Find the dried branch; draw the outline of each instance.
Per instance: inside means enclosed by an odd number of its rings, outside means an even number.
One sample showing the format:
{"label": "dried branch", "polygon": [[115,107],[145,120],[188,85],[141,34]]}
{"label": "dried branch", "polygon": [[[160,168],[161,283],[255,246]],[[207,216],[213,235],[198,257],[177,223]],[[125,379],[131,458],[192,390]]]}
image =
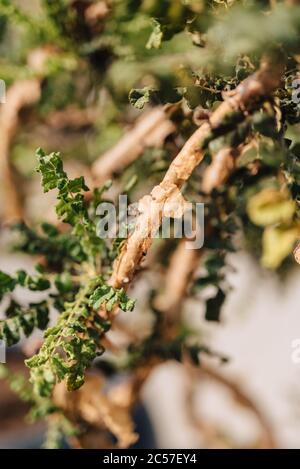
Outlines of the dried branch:
{"label": "dried branch", "polygon": [[142,259],[146,254],[152,243],[152,237],[157,231],[160,225],[164,211],[164,205],[179,198],[180,190],[195,168],[201,162],[204,153],[201,148],[211,133],[220,127],[227,116],[238,111],[245,112],[248,106],[273,92],[280,84],[283,68],[279,63],[275,66],[268,61],[264,59],[259,70],[241,83],[236,89],[211,115],[209,121],[205,122],[189,139],[170,166],[162,182],[152,190],[150,194],[143,197],[139,203],[140,215],[137,221],[135,229],[124,245],[119,256],[114,265],[114,269],[110,282],[114,287],[126,286],[131,280]]}
{"label": "dried branch", "polygon": [[299,5],[300,1],[300,0],[285,0],[285,3],[289,6]]}
{"label": "dried branch", "polygon": [[206,169],[203,175],[203,179],[201,188],[204,193],[209,193],[216,187],[221,185],[225,183],[235,167],[235,160],[238,155],[238,149],[229,147],[227,148],[223,148],[213,156],[212,162]]}
{"label": "dried branch", "polygon": [[110,178],[114,172],[120,171],[131,163],[142,154],[146,147],[160,147],[167,136],[175,130],[174,124],[168,119],[169,108],[163,107],[155,107],[141,116],[137,121],[133,128],[128,131],[113,148],[109,150],[98,158],[92,167],[92,173],[98,184]]}
{"label": "dried branch", "polygon": [[293,255],[294,253],[294,257],[297,263],[300,264],[300,242],[299,242],[294,250]]}
{"label": "dried branch", "polygon": [[155,306],[168,317],[172,317],[173,318],[180,309],[184,298],[191,278],[198,264],[199,258],[199,251],[195,249],[188,249],[186,245],[189,241],[182,240],[177,247],[171,257],[169,265],[165,275],[165,280],[164,289],[160,295],[159,294],[155,301]]}
{"label": "dried branch", "polygon": [[[188,249],[188,241],[182,240],[172,255],[165,277],[165,286],[164,290],[157,298],[155,302],[155,306],[167,315],[174,315],[180,308],[188,287],[191,278],[195,270],[199,264],[200,255],[201,251],[194,249]],[[243,149],[242,145],[238,148],[226,148],[222,149],[214,156],[211,164],[206,169],[203,174],[202,187],[203,192],[209,193],[215,188],[225,183],[235,168],[235,161]]]}
{"label": "dried branch", "polygon": [[201,415],[199,411],[195,412],[195,395],[198,390],[199,379],[195,379],[194,373],[191,372],[190,366],[186,366],[187,377],[187,381],[185,389],[185,410],[191,426],[201,438],[201,445],[206,449],[217,449],[230,448],[231,446],[228,440],[228,436],[226,434],[226,441],[222,434],[221,437],[219,430],[216,425],[210,422]]}
{"label": "dried branch", "polygon": [[4,216],[5,222],[10,222],[16,219],[22,218],[23,211],[19,193],[17,187],[13,170],[10,159],[10,147],[17,130],[19,122],[19,113],[22,108],[29,106],[37,102],[40,97],[40,82],[38,78],[19,81],[13,84],[9,89],[6,96],[6,103],[2,105],[0,112],[0,172],[2,179],[2,186],[6,201],[3,205],[5,211]]}
{"label": "dried branch", "polygon": [[6,97],[6,103],[1,106],[0,111],[0,172],[2,180],[3,193],[7,201],[3,204],[4,208],[4,221],[7,222],[22,218],[23,212],[21,200],[10,158],[10,148],[17,131],[19,123],[19,115],[21,110],[36,103],[40,99],[41,91],[41,82],[43,75],[44,66],[47,59],[53,52],[53,48],[51,46],[35,49],[29,54],[27,62],[32,71],[36,74],[35,78],[28,79],[17,81],[8,89]]}
{"label": "dried branch", "polygon": [[[182,240],[176,248],[171,257],[169,265],[165,274],[165,282],[163,291],[157,297],[154,302],[155,307],[164,313],[164,330],[166,335],[170,336],[176,328],[178,315],[186,294],[191,279],[199,264],[203,251],[192,249],[188,249],[187,245],[190,241]],[[155,367],[161,363],[161,358],[153,356],[147,363],[137,368],[133,377],[133,394],[137,400],[144,384]],[[218,165],[217,177],[210,177],[208,186],[210,191],[224,183],[225,181],[235,169],[235,163],[228,168],[227,158],[221,159],[224,169],[220,162]],[[123,324],[119,326],[116,320],[113,324],[126,335],[131,342],[136,341],[137,337],[127,328]],[[241,144],[238,149],[225,149],[236,158],[248,147]],[[209,175],[213,173],[210,169],[215,166],[213,162],[207,169]],[[210,429],[202,427],[203,432]],[[203,183],[206,180],[204,176]]]}
{"label": "dried branch", "polygon": [[271,424],[259,407],[249,395],[234,381],[233,381],[215,369],[206,365],[202,364],[200,368],[193,367],[189,366],[188,369],[192,377],[194,382],[197,377],[203,377],[214,381],[230,390],[237,403],[252,412],[256,417],[260,425],[262,434],[261,443],[261,448],[276,448],[277,446],[274,434],[273,433]]}
{"label": "dried branch", "polygon": [[70,106],[65,109],[52,112],[47,118],[47,123],[49,126],[58,130],[69,128],[73,130],[79,130],[83,128],[88,127],[93,125],[96,119],[97,115],[97,110],[93,108],[83,109],[78,108],[74,106]]}
{"label": "dried branch", "polygon": [[82,420],[90,425],[95,429],[109,431],[118,439],[117,446],[120,448],[126,448],[136,442],[138,436],[134,431],[134,424],[130,415],[131,397],[131,384],[129,383],[118,389],[118,394],[115,389],[109,393],[104,393],[105,382],[104,378],[99,375],[88,375],[85,385],[77,391],[68,392],[63,383],[56,385],[53,396],[54,402],[65,411],[66,415],[73,421]]}
{"label": "dried branch", "polygon": [[104,1],[99,1],[95,3],[94,3],[87,7],[84,14],[86,22],[91,26],[95,25],[100,21],[106,18],[107,15],[109,14],[110,10],[108,3]]}

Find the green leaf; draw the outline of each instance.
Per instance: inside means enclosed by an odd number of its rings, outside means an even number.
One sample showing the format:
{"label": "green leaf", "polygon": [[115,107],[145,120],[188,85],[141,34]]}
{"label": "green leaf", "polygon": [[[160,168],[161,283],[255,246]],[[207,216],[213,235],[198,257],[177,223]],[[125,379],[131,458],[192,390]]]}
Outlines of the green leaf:
{"label": "green leaf", "polygon": [[38,366],[40,363],[40,359],[38,355],[34,355],[34,356],[30,358],[25,360],[25,364],[30,368],[34,368]]}
{"label": "green leaf", "polygon": [[44,222],[41,226],[42,234],[37,231],[30,228],[23,223],[18,223],[13,228],[19,236],[16,246],[16,249],[31,255],[41,255],[45,257],[47,262],[48,267],[54,270],[59,271],[63,270],[64,265],[73,262],[81,262],[86,259],[86,255],[84,252],[79,240],[75,236],[70,233],[60,233],[54,226]]}
{"label": "green leaf", "polygon": [[36,152],[38,159],[39,165],[38,163],[37,171],[41,173],[42,179],[42,186],[45,193],[52,189],[56,188],[66,180],[66,174],[63,169],[63,164],[59,152],[54,152],[48,155],[40,148]]}
{"label": "green leaf", "polygon": [[237,165],[239,168],[246,167],[251,163],[261,158],[260,157],[257,147],[253,145],[241,154],[237,160]]}
{"label": "green leaf", "polygon": [[16,302],[12,300],[6,310],[7,319],[0,321],[0,338],[6,341],[7,346],[11,346],[15,344],[20,340],[21,334],[28,336],[32,333],[35,328],[44,329],[47,325],[49,321],[49,310],[46,300],[39,303],[30,303],[28,307],[22,307]]}
{"label": "green leaf", "polygon": [[261,161],[266,165],[271,167],[278,168],[285,160],[287,155],[287,151],[282,145],[275,141],[270,138],[263,138],[259,143],[258,150],[258,154]]}
{"label": "green leaf", "polygon": [[81,176],[77,178],[68,182],[68,190],[73,193],[78,193],[82,191],[88,191],[89,189],[87,185],[86,186],[84,178],[85,177]]}
{"label": "green leaf", "polygon": [[52,366],[55,371],[56,375],[57,375],[59,380],[63,380],[65,376],[68,372],[69,371],[69,367],[65,365],[63,361],[59,355],[58,354],[53,356],[51,362],[52,362]]}
{"label": "green leaf", "polygon": [[260,112],[255,112],[252,118],[252,122],[254,130],[268,137],[274,138],[278,135],[276,119],[274,116],[269,114]]}
{"label": "green leaf", "polygon": [[[38,151],[39,165],[37,169],[42,175],[42,183],[45,191],[55,188],[58,189],[56,212],[58,216],[64,222],[72,226],[72,234],[77,240],[79,246],[92,263],[96,264],[104,244],[103,240],[99,238],[96,229],[96,212],[95,207],[92,202],[86,202],[84,193],[89,190],[82,176],[76,179],[70,180],[64,171],[61,158],[59,153],[52,153],[48,156],[41,150]],[[97,192],[99,200],[101,191]],[[53,238],[53,232],[49,236]]]}
{"label": "green leaf", "polygon": [[30,307],[35,309],[36,313],[36,325],[40,330],[44,330],[47,326],[49,321],[49,309],[48,305],[46,301],[42,301],[42,302],[34,304],[30,304]]}
{"label": "green leaf", "polygon": [[13,291],[17,283],[16,279],[15,279],[9,275],[1,271],[0,272],[0,300],[2,299],[5,294]]}
{"label": "green leaf", "polygon": [[129,93],[129,103],[138,109],[141,109],[149,102],[151,98],[155,93],[156,90],[150,87],[145,87],[141,89],[132,89]]}
{"label": "green leaf", "polygon": [[119,305],[123,311],[132,311],[134,307],[135,302],[132,300],[130,300],[123,289],[115,289],[107,285],[101,285],[93,292],[89,299],[89,303],[93,308],[95,310],[99,309],[102,304],[104,304],[107,311],[111,311],[115,305]]}
{"label": "green leaf", "polygon": [[16,274],[17,280],[18,283],[22,286],[27,288],[32,291],[43,291],[49,289],[51,285],[50,284],[49,280],[44,277],[40,276],[33,277],[29,275],[24,271],[23,270],[19,270]]}
{"label": "green leaf", "polygon": [[64,294],[68,293],[73,290],[73,285],[70,273],[66,272],[64,272],[64,273],[56,275],[54,282],[57,289],[59,293]]}

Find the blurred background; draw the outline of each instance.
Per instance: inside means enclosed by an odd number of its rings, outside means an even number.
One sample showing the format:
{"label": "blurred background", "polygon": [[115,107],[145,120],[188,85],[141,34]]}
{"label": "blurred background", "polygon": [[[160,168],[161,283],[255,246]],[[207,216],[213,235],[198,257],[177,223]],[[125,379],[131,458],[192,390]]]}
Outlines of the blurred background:
{"label": "blurred background", "polygon": [[[211,345],[230,358],[229,363],[220,366],[213,362],[209,365],[218,373],[218,377],[202,374],[193,379],[193,419],[190,414],[190,381],[182,367],[174,361],[161,365],[151,374],[143,388],[141,401],[144,408],[137,412],[138,429],[141,433],[141,447],[177,448],[220,447],[246,447],[259,444],[262,432],[260,418],[277,448],[299,448],[300,442],[299,388],[300,364],[292,361],[292,342],[299,337],[300,323],[298,311],[300,299],[297,286],[300,279],[298,270],[291,272],[287,281],[282,282],[274,275],[264,273],[247,252],[232,255],[231,262],[236,269],[230,279],[234,289],[227,299],[221,324],[206,326],[205,331]],[[25,417],[28,409],[9,389],[2,380],[0,413],[1,417],[0,447],[38,447],[42,444],[44,427],[40,424],[26,425]],[[12,272],[18,267],[31,266],[27,258],[7,252],[2,244],[0,268],[7,272]],[[8,353],[7,360],[14,370],[23,370],[24,355],[18,347]],[[186,307],[186,314],[193,315],[196,309],[201,319],[201,303],[192,300]],[[205,430],[197,423],[205,421]],[[235,386],[243,395],[236,395]],[[242,402],[246,397],[252,405]],[[219,380],[219,374],[225,380],[225,384]]]}

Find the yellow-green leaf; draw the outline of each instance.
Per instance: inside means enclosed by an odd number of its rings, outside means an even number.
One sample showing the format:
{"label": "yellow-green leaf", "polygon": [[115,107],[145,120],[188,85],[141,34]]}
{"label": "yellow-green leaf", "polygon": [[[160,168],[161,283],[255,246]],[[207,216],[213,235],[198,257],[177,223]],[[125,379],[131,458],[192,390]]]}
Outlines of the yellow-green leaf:
{"label": "yellow-green leaf", "polygon": [[262,241],[263,249],[263,253],[261,263],[264,267],[270,269],[274,269],[278,268],[286,257],[292,252],[294,245],[300,234],[299,226],[295,225],[290,226],[285,226],[267,227],[264,231]]}
{"label": "yellow-green leaf", "polygon": [[287,192],[283,192],[272,188],[267,188],[250,198],[247,207],[247,212],[250,219],[253,223],[259,226],[267,226],[279,223],[288,223],[291,221],[295,211],[295,202],[288,198]]}

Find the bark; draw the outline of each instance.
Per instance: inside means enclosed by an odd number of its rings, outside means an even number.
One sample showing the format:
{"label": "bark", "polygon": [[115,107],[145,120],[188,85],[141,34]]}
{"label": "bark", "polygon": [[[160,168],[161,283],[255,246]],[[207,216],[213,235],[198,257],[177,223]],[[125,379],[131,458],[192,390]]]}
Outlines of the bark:
{"label": "bark", "polygon": [[6,97],[6,103],[1,105],[0,110],[0,172],[2,179],[2,183],[3,193],[6,198],[4,205],[4,221],[9,223],[18,219],[23,218],[23,209],[18,187],[12,165],[10,159],[10,149],[19,125],[19,113],[23,108],[34,105],[40,99],[41,91],[41,82],[43,75],[46,60],[55,51],[52,46],[44,46],[46,47],[34,49],[29,55],[27,61],[29,67],[35,75],[35,78],[21,80],[17,81],[8,89]]}
{"label": "bark", "polygon": [[202,363],[201,368],[189,367],[189,372],[191,372],[194,380],[198,376],[210,379],[229,390],[237,403],[238,404],[247,409],[256,417],[261,429],[261,433],[260,448],[276,448],[277,446],[276,439],[272,429],[272,426],[265,414],[258,405],[244,390],[239,384],[213,368]]}
{"label": "bark", "polygon": [[187,241],[186,240],[182,240],[177,247],[171,257],[169,265],[165,275],[164,291],[155,299],[155,307],[165,314],[165,318],[174,321],[176,314],[180,309],[188,288],[189,283],[194,272],[199,263],[199,251],[194,249],[188,249],[186,245]]}
{"label": "bark", "polygon": [[164,211],[164,206],[175,198],[179,198],[181,188],[191,175],[196,166],[202,161],[204,154],[202,147],[206,140],[214,130],[221,126],[225,118],[235,112],[240,111],[244,112],[257,101],[273,92],[280,84],[283,68],[279,63],[275,66],[270,62],[264,59],[259,70],[241,83],[236,89],[212,114],[209,120],[202,125],[188,140],[170,166],[162,182],[152,190],[150,194],[143,197],[139,203],[140,214],[133,232],[128,238],[115,262],[110,284],[117,288],[127,285],[132,279],[135,272],[152,243],[152,238],[160,226]]}
{"label": "bark", "polygon": [[230,175],[233,171],[235,167],[235,160],[238,154],[238,150],[234,148],[229,147],[227,148],[223,148],[213,156],[212,163],[208,166],[203,175],[202,187],[202,191],[207,194],[211,192],[214,188],[221,185],[225,183]]}
{"label": "bark", "polygon": [[4,218],[5,222],[11,222],[14,220],[22,218],[23,213],[21,199],[15,179],[15,175],[10,160],[10,151],[11,143],[17,131],[19,120],[19,113],[22,108],[32,105],[38,101],[40,97],[40,80],[35,78],[26,80],[18,81],[11,86],[8,91],[6,97],[6,103],[1,105],[0,118],[0,163],[2,182],[2,189],[6,199],[4,206]]}
{"label": "bark", "polygon": [[300,264],[300,242],[299,242],[294,250],[294,257],[297,263]]}
{"label": "bark", "polygon": [[114,172],[120,171],[137,159],[147,147],[161,147],[166,137],[175,130],[175,125],[168,119],[168,111],[163,107],[157,107],[147,112],[139,118],[133,128],[128,131],[112,149],[110,149],[98,158],[92,167],[92,173],[97,183],[102,183],[113,176]]}

